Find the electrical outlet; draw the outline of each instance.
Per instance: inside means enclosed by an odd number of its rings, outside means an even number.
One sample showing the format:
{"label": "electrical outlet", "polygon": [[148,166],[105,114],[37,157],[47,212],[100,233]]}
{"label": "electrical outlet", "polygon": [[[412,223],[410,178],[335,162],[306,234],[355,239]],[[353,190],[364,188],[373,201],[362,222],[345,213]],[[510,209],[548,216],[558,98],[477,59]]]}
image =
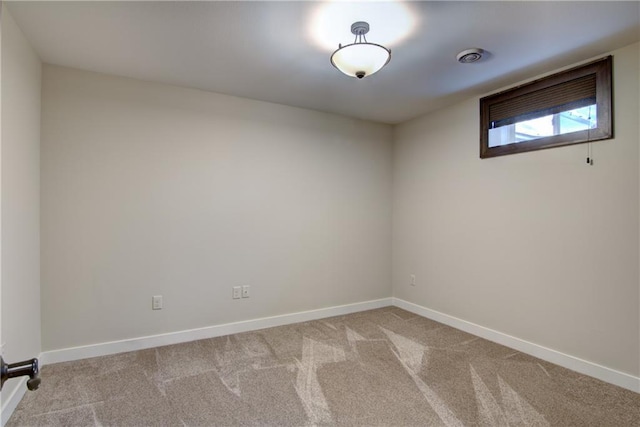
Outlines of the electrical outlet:
{"label": "electrical outlet", "polygon": [[162,295],[157,295],[152,297],[152,309],[155,310],[161,310],[163,307],[163,299]]}
{"label": "electrical outlet", "polygon": [[233,289],[232,296],[233,299],[237,299],[241,298],[242,289],[240,286],[236,286],[231,289]]}
{"label": "electrical outlet", "polygon": [[411,274],[410,277],[410,285],[412,286],[416,286],[416,278],[415,274]]}
{"label": "electrical outlet", "polygon": [[246,286],[242,286],[242,298],[249,298],[250,296],[250,286],[248,285],[244,285]]}

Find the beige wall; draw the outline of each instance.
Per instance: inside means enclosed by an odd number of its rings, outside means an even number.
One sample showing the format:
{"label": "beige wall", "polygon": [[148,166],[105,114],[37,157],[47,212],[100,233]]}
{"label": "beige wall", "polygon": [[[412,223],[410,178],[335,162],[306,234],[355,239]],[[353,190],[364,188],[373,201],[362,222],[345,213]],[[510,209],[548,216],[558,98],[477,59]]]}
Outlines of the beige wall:
{"label": "beige wall", "polygon": [[[42,148],[42,306],[43,350],[50,350],[200,327],[388,297],[391,292],[391,127],[295,108],[46,65],[43,73]],[[231,300],[231,287],[251,284],[252,292],[250,299]],[[165,310],[151,311],[151,296],[163,294]]]}
{"label": "beige wall", "polygon": [[[640,373],[639,310],[639,103],[639,44],[614,51],[615,139],[593,144],[594,166],[585,165],[587,148],[585,144],[483,160],[479,159],[479,106],[476,98],[398,126],[395,131],[393,204],[393,292],[396,297],[562,352],[636,376]],[[409,274],[416,274],[417,286],[409,286]]]}
{"label": "beige wall", "polygon": [[[390,127],[315,112],[186,89],[49,66],[44,66],[42,124],[42,332],[45,351],[388,297],[391,272],[394,296],[593,362],[634,375],[640,374],[639,169],[638,44],[614,52],[616,139],[593,144],[594,167],[585,166],[586,144],[484,160],[478,159],[478,98],[397,126],[392,166]],[[21,202],[31,214],[38,170],[33,168],[37,109],[33,103],[21,122],[23,161],[9,163],[3,136],[2,228],[13,216],[6,217],[7,184],[24,186]],[[25,92],[14,102],[3,92],[3,122],[9,119],[5,106],[35,101],[38,60],[23,42],[20,64],[28,70],[11,90]],[[3,341],[9,315],[38,315],[27,310],[30,304],[8,306],[6,276],[3,268]],[[252,298],[232,301],[231,286],[251,284]],[[28,238],[19,244],[33,255],[37,227],[22,227]],[[164,294],[165,310],[151,311],[149,298]],[[18,259],[4,250],[13,240],[3,236],[3,264]],[[37,285],[18,290],[36,302]],[[26,181],[6,180],[22,166]],[[13,355],[8,343],[9,357],[31,357],[33,349]],[[390,243],[391,204],[393,210],[393,258]],[[417,275],[417,286],[409,287],[409,274]],[[27,266],[32,255],[18,261]]]}
{"label": "beige wall", "polygon": [[[2,65],[1,192],[1,216],[2,238],[1,245],[2,281],[1,332],[2,340],[6,345],[4,357],[7,362],[14,362],[38,356],[41,350],[40,330],[40,260],[39,207],[40,105],[41,63],[7,10],[2,8]],[[20,383],[17,379],[6,382],[2,392],[2,402],[13,392]]]}

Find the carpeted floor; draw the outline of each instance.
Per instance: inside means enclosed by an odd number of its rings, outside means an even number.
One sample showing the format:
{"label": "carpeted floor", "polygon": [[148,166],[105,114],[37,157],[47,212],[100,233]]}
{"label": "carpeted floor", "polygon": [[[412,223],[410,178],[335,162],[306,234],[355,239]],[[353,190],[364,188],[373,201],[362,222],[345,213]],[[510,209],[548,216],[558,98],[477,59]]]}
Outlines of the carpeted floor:
{"label": "carpeted floor", "polygon": [[170,425],[209,426],[261,425],[282,426],[335,425],[356,426],[475,426],[636,426],[640,425],[640,395],[585,376],[396,308],[390,307],[360,313],[153,349],[45,366],[41,371],[42,385],[38,391],[27,392],[7,426],[53,425],[152,426]]}

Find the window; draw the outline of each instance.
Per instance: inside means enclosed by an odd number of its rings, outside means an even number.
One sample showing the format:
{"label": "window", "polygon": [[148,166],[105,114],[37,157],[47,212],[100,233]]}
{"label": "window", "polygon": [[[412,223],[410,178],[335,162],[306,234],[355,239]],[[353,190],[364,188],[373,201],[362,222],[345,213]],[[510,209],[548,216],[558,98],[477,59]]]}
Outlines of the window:
{"label": "window", "polygon": [[549,76],[496,94],[485,97],[480,100],[480,157],[485,158],[612,138],[612,56]]}

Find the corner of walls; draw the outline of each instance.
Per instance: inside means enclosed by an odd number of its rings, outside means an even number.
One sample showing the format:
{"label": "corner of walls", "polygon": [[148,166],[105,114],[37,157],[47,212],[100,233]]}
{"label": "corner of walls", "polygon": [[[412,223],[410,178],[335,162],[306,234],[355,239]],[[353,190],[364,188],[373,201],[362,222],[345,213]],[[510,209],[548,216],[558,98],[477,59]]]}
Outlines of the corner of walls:
{"label": "corner of walls", "polygon": [[[1,216],[1,318],[1,340],[5,345],[3,357],[6,362],[14,362],[38,356],[41,350],[40,299],[40,189],[39,185],[41,81],[42,63],[3,4],[2,8],[1,37],[1,88],[2,93],[1,122],[1,189],[0,194]],[[24,381],[12,380],[6,382],[0,395],[3,426],[24,393]]]}
{"label": "corner of walls", "polygon": [[[638,117],[639,113],[638,43],[614,51],[614,87],[615,139],[593,143],[594,167],[584,167],[585,144],[480,160],[478,152],[478,98],[473,98],[400,125],[395,131],[394,158],[392,274],[394,297],[595,364],[635,378],[640,377],[640,272],[637,264],[640,254],[640,173]],[[409,274],[416,274],[416,287],[409,284]]]}
{"label": "corner of walls", "polygon": [[[640,251],[639,249],[638,264],[638,303],[639,308],[640,306]],[[640,43],[638,43],[637,46],[638,61],[639,63],[638,67],[640,70]],[[640,326],[638,330],[638,352],[640,355]],[[640,140],[640,119],[637,122],[637,134]],[[638,217],[639,224],[638,229],[639,232],[638,237],[639,247],[640,245],[640,214]],[[639,167],[638,177],[639,185],[638,183],[639,193],[640,193],[640,169]],[[640,85],[638,85],[637,99],[640,100]],[[638,357],[638,366],[637,370],[640,374],[640,357]],[[638,314],[638,324],[640,325],[640,308]],[[638,161],[640,165],[640,150]],[[639,195],[639,205],[640,205],[640,194]],[[638,207],[638,211],[640,212],[640,206]]]}

